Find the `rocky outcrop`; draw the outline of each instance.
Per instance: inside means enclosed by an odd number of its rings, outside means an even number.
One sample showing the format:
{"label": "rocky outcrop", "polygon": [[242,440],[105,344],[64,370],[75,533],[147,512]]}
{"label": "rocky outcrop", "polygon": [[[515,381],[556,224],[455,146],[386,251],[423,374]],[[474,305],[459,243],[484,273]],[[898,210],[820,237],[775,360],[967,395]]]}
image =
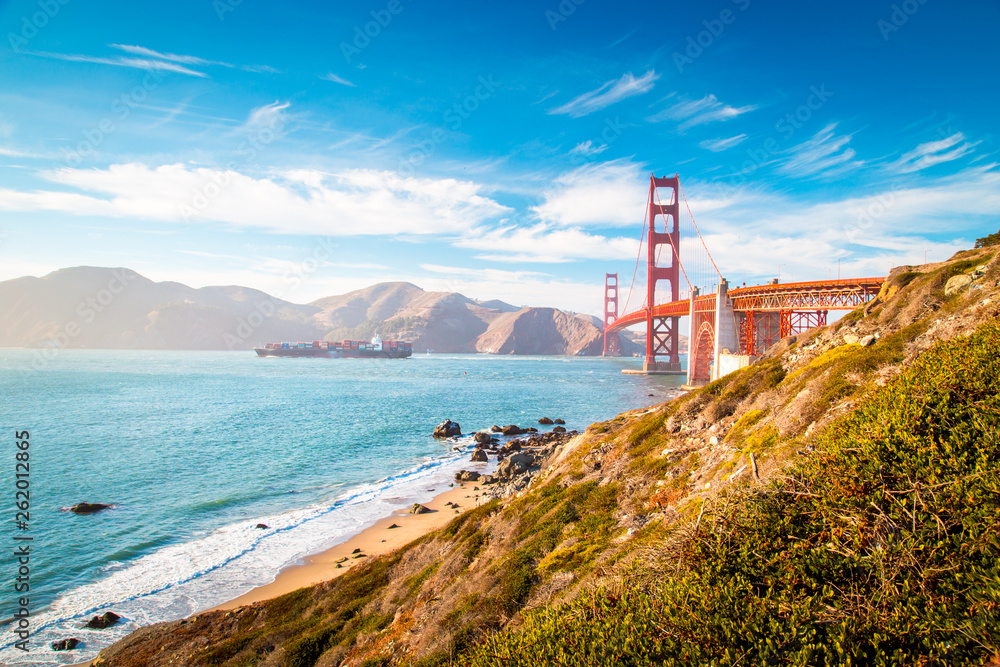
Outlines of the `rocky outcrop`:
{"label": "rocky outcrop", "polygon": [[543,417],[539,419],[537,423],[541,425],[551,425],[554,423],[552,419],[547,417]]}
{"label": "rocky outcrop", "polygon": [[84,626],[85,628],[94,629],[106,629],[118,623],[121,617],[114,613],[109,611],[100,616],[93,616]]}
{"label": "rocky outcrop", "polygon": [[455,474],[455,480],[461,482],[474,482],[479,480],[481,476],[480,472],[472,471],[468,471],[462,470]]}
{"label": "rocky outcrop", "polygon": [[433,437],[438,438],[448,438],[461,436],[461,429],[459,424],[450,420],[445,420],[435,427],[433,433]]}
{"label": "rocky outcrop", "polygon": [[477,449],[473,453],[471,457],[471,462],[488,462],[489,459],[487,453],[482,449]]}
{"label": "rocky outcrop", "polygon": [[79,515],[86,515],[93,514],[112,507],[110,504],[96,503],[80,503],[73,506],[68,510]]}
{"label": "rocky outcrop", "polygon": [[422,504],[416,503],[411,508],[409,511],[410,514],[422,514],[429,513],[431,510]]}
{"label": "rocky outcrop", "polygon": [[76,647],[80,645],[80,641],[74,637],[69,638],[58,641],[51,644],[51,648],[55,651],[66,651],[75,649]]}

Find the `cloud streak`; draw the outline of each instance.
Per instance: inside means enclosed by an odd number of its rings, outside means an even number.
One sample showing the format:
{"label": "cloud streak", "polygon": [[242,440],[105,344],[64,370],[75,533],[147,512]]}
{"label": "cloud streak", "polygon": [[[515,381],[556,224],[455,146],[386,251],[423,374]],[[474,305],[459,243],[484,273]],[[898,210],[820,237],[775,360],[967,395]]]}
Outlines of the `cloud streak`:
{"label": "cloud streak", "polygon": [[638,79],[630,72],[623,75],[620,79],[608,81],[599,88],[582,94],[567,103],[549,111],[549,115],[567,115],[574,118],[578,118],[603,109],[627,98],[647,93],[654,87],[655,81],[661,77],[651,69]]}
{"label": "cloud streak", "polygon": [[797,178],[839,175],[863,166],[863,161],[855,160],[856,151],[848,146],[851,139],[851,135],[837,135],[835,131],[838,125],[832,122],[811,138],[789,150],[791,157],[778,169],[784,173]]}
{"label": "cloud streak", "polygon": [[913,150],[906,153],[889,168],[894,171],[905,174],[920,171],[939,164],[956,160],[969,154],[978,143],[972,143],[965,141],[966,137],[963,133],[957,132],[943,139],[922,144]]}
{"label": "cloud streak", "polygon": [[731,120],[741,115],[757,109],[757,105],[749,105],[741,107],[734,107],[720,102],[715,95],[711,94],[697,100],[683,100],[647,118],[648,122],[661,122],[669,120],[681,121],[678,128],[682,132],[696,126],[714,122]]}
{"label": "cloud streak", "polygon": [[147,58],[118,57],[114,58],[98,57],[76,54],[65,54],[49,52],[29,52],[35,56],[71,62],[80,62],[148,70],[172,71],[173,72],[201,78],[208,78],[207,74],[199,71],[193,70],[178,63]]}
{"label": "cloud streak", "polygon": [[320,77],[323,80],[332,82],[351,87],[356,87],[356,84],[348,80],[341,77],[333,72],[330,72]]}
{"label": "cloud streak", "polygon": [[746,134],[741,134],[728,138],[701,141],[699,144],[700,147],[713,152],[721,152],[740,144],[749,136]]}

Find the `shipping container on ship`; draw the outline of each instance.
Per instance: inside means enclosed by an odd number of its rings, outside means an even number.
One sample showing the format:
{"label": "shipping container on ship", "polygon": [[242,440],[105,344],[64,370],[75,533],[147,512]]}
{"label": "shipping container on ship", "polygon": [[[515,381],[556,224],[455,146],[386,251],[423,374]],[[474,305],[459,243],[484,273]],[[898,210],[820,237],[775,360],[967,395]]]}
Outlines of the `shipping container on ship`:
{"label": "shipping container on ship", "polygon": [[342,358],[406,358],[412,356],[412,344],[408,341],[384,341],[376,334],[370,343],[353,340],[345,340],[340,342],[330,341],[268,343],[261,347],[254,348],[259,357],[297,357]]}

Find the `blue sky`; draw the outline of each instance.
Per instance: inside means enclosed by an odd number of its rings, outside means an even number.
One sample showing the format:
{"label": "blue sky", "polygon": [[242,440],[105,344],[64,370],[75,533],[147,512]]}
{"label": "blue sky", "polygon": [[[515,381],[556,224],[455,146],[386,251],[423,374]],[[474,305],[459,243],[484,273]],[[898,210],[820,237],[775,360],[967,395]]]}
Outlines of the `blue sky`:
{"label": "blue sky", "polygon": [[[194,286],[242,283],[299,303],[386,280],[408,280],[428,289],[599,313],[604,272],[618,272],[627,287],[635,266],[650,173],[679,174],[693,214],[723,275],[735,283],[821,279],[841,275],[884,275],[892,265],[944,259],[1000,226],[997,110],[1000,99],[1000,4],[997,0],[807,3],[724,0],[696,3],[576,1],[477,3],[406,0],[342,3],[212,0],[142,3],[66,0],[0,1],[0,280],[77,265],[128,266],[155,280],[177,280]],[[682,250],[695,285],[712,281],[685,214]]]}

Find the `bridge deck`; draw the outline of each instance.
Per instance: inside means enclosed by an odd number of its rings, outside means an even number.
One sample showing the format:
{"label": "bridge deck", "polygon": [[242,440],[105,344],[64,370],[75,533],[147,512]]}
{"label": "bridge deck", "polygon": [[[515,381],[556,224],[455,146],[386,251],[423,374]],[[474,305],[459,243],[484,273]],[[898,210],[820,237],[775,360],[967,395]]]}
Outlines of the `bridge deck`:
{"label": "bridge deck", "polygon": [[[733,308],[737,311],[845,310],[851,310],[867,302],[876,295],[885,281],[885,277],[802,282],[735,288],[728,293],[733,302]],[[691,301],[687,299],[653,306],[652,317],[681,317],[690,315]],[[621,315],[608,329],[608,333],[645,323],[649,314],[647,308]],[[716,294],[695,297],[695,307],[697,311],[714,311]]]}

